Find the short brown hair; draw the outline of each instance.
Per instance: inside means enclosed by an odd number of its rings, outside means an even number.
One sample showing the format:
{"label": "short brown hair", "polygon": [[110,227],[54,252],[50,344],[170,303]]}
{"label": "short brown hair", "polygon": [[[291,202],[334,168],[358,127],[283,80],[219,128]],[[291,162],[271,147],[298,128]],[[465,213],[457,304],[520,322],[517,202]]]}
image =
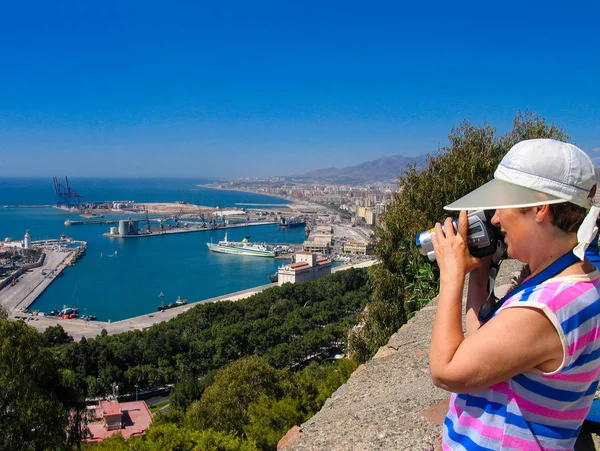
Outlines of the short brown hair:
{"label": "short brown hair", "polygon": [[549,205],[552,216],[552,224],[562,230],[568,233],[576,233],[583,221],[587,213],[587,209],[569,202],[563,202],[565,203],[551,204]]}

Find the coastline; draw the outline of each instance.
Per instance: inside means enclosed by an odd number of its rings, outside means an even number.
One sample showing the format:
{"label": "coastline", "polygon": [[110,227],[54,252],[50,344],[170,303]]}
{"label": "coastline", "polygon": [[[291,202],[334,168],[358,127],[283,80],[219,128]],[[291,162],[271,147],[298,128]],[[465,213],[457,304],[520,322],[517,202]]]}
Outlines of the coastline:
{"label": "coastline", "polygon": [[[39,316],[31,314],[17,314],[25,321],[41,333],[48,327],[59,325],[78,342],[83,336],[87,339],[97,337],[104,329],[110,335],[136,330],[143,330],[162,322],[167,321],[192,308],[201,304],[220,302],[233,302],[245,299],[267,289],[278,285],[270,283],[211,298],[189,302],[188,304],[162,311],[152,312],[113,322],[99,321],[87,321],[79,319],[64,320],[54,317]],[[371,266],[377,263],[374,259],[351,265],[344,265],[334,268],[332,272],[342,271],[352,268],[362,268]],[[14,312],[9,312],[10,317],[14,320]]]}
{"label": "coastline", "polygon": [[240,192],[256,194],[261,195],[268,196],[285,200],[291,202],[289,207],[299,204],[297,200],[293,199],[280,195],[273,194],[256,191],[248,189],[232,188],[225,188],[218,186],[214,186],[210,184],[198,184],[195,186],[206,188],[225,191]]}

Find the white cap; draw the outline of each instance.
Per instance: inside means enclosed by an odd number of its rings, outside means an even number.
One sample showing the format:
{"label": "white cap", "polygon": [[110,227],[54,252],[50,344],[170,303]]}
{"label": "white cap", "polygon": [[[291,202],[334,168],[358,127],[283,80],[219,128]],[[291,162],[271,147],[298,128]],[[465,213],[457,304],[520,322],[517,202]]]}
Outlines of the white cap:
{"label": "white cap", "polygon": [[511,148],[501,161],[494,174],[494,179],[444,208],[448,210],[469,210],[530,207],[540,205],[570,202],[591,210],[578,233],[578,239],[585,249],[597,231],[595,224],[598,214],[598,200],[594,199],[596,192],[595,188],[597,181],[595,168],[589,156],[574,145],[551,139],[532,139],[519,142]]}

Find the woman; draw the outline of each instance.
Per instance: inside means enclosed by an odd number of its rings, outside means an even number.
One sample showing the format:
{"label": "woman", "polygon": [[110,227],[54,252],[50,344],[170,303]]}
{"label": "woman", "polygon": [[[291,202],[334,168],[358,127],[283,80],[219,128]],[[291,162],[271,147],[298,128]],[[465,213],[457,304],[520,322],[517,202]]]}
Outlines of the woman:
{"label": "woman", "polygon": [[[597,231],[595,224],[599,209],[593,204],[596,181],[594,167],[589,157],[576,146],[549,139],[536,139],[520,142],[509,151],[496,170],[493,180],[445,208],[460,211],[458,231],[454,231],[450,217],[446,220],[444,230],[438,222],[432,239],[440,271],[440,290],[430,352],[430,368],[434,384],[452,392],[449,411],[444,424],[443,449],[561,449],[572,449],[597,388],[600,359],[600,274],[583,254]],[[529,265],[531,276],[502,300],[484,317],[479,311],[487,297],[491,258],[477,259],[471,256],[466,245],[467,227],[467,210],[496,210],[491,222],[501,229],[509,255]],[[462,284],[470,273],[466,309],[466,337],[462,328]]]}

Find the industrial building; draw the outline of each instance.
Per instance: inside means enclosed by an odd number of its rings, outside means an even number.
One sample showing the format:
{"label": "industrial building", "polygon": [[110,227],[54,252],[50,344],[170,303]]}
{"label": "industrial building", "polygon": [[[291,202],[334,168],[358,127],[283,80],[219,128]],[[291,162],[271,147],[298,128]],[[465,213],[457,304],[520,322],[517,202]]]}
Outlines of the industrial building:
{"label": "industrial building", "polygon": [[139,220],[134,220],[129,219],[127,220],[119,220],[118,227],[110,227],[110,236],[122,237],[139,235]]}
{"label": "industrial building", "polygon": [[295,259],[295,263],[281,266],[278,271],[278,277],[277,282],[279,286],[285,283],[296,283],[312,281],[331,273],[331,261],[326,258],[317,256],[316,254],[309,252],[298,252]]}
{"label": "industrial building", "polygon": [[332,245],[332,236],[321,235],[313,236],[311,233],[311,237],[303,243],[303,250],[309,252],[314,252],[323,254],[327,254],[330,250]]}
{"label": "industrial building", "polygon": [[343,252],[345,253],[363,255],[371,255],[373,252],[372,245],[368,242],[359,241],[353,240],[348,240],[343,246]]}

